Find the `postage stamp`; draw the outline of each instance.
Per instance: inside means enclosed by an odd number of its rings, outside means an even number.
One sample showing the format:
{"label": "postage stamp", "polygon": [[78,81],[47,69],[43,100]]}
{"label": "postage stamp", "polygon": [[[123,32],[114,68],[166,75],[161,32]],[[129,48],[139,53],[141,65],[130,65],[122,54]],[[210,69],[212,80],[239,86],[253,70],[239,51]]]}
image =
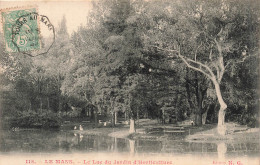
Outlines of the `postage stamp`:
{"label": "postage stamp", "polygon": [[2,18],[3,28],[5,43],[6,51],[11,52],[24,52],[28,51],[37,50],[41,48],[40,34],[39,17],[38,19],[37,8],[35,7],[30,7],[26,8],[16,8],[1,10],[1,14]]}

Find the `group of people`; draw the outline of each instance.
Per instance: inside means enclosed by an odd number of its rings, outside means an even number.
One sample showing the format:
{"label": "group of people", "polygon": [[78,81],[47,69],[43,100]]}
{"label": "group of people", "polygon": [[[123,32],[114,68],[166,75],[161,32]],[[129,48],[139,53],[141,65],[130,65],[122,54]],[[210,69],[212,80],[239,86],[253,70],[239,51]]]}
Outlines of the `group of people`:
{"label": "group of people", "polygon": [[21,129],[18,127],[12,127],[12,131],[19,131]]}
{"label": "group of people", "polygon": [[[84,130],[82,126],[83,125],[79,125],[79,130],[82,131]],[[77,130],[77,126],[74,126],[74,130]]]}

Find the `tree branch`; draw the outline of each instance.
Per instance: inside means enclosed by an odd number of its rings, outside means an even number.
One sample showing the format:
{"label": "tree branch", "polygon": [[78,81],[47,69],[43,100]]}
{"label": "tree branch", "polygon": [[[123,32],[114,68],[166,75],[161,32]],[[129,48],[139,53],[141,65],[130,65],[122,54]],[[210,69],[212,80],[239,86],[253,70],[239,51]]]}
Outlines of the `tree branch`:
{"label": "tree branch", "polygon": [[[187,66],[188,67],[195,70],[200,72],[202,73],[212,80],[213,80],[215,76],[211,69],[206,65],[200,62],[196,61],[193,60],[188,58],[189,59],[185,59],[184,56],[183,57],[180,53],[180,48],[179,46],[179,50],[164,49],[157,46],[153,46],[156,48],[163,51],[174,52],[179,54],[175,55],[180,58]],[[199,68],[198,68],[194,66],[193,66],[188,62],[191,62],[199,65],[201,67]],[[202,70],[202,67],[206,68],[210,74],[209,74]]]}
{"label": "tree branch", "polygon": [[205,70],[209,70],[208,71],[213,78],[215,76],[211,69],[209,68],[210,67],[200,62],[192,60],[193,59],[187,59],[187,61],[189,61],[199,65],[205,68],[207,69]]}
{"label": "tree branch", "polygon": [[198,49],[202,46],[202,41],[201,43],[197,48],[195,52],[195,55],[194,60],[197,61],[197,53]]}
{"label": "tree branch", "polygon": [[210,52],[209,57],[210,61],[212,61],[212,48],[210,48]]}
{"label": "tree branch", "polygon": [[188,67],[197,71],[198,71],[202,73],[206,76],[212,80],[213,80],[213,77],[212,77],[204,71],[202,69],[194,67],[195,66],[190,65],[187,61],[182,55],[178,55],[181,59],[187,66]]}
{"label": "tree branch", "polygon": [[226,69],[231,62],[232,61],[228,61],[226,65],[224,66],[225,68]]}
{"label": "tree branch", "polygon": [[259,55],[255,54],[257,55],[246,56],[241,60],[233,62],[232,61],[228,61],[226,65],[225,66],[226,69],[231,63],[237,64],[238,63],[242,63],[248,58],[252,57],[256,57]]}
{"label": "tree branch", "polygon": [[160,50],[165,51],[178,53],[180,52],[177,50],[168,49],[157,47],[159,46],[152,46]]}

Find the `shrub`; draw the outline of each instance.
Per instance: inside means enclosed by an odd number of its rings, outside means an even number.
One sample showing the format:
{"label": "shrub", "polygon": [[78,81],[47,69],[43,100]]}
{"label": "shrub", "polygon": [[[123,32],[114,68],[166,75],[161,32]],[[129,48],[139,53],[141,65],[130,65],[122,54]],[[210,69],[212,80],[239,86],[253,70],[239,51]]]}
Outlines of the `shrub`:
{"label": "shrub", "polygon": [[41,114],[37,114],[37,113],[31,111],[27,111],[27,112],[18,113],[16,116],[9,119],[10,120],[9,122],[11,127],[30,128],[59,128],[61,124],[61,118],[55,113],[48,111],[45,112]]}

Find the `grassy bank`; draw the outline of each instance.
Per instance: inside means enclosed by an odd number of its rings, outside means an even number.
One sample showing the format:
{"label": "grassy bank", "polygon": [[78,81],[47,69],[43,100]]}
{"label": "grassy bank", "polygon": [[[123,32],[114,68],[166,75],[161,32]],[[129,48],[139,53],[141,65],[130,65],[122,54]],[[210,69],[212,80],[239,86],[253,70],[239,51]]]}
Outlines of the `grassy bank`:
{"label": "grassy bank", "polygon": [[143,127],[136,130],[136,133],[131,134],[127,137],[131,139],[140,139],[159,140],[166,139],[171,140],[184,140],[187,136],[192,135],[198,132],[201,132],[209,130],[215,127],[216,126],[215,124],[211,124],[200,126],[201,127],[195,126],[185,126],[183,132],[178,132],[168,133],[163,131],[164,129],[168,129],[172,127],[174,127],[177,125],[168,124],[164,125],[156,125],[156,127],[161,128],[162,128],[162,131],[158,132],[147,132],[146,129],[152,127],[152,125],[147,126],[143,126]]}
{"label": "grassy bank", "polygon": [[255,141],[259,141],[259,128],[250,128],[246,126],[233,123],[226,123],[226,129],[227,127],[226,135],[220,135],[217,133],[217,129],[216,127],[209,130],[207,130],[195,133],[190,135],[186,137],[186,140],[191,141],[208,141],[212,142],[223,141],[233,141],[246,142],[251,141],[249,142]]}
{"label": "grassy bank", "polygon": [[[178,127],[183,127],[183,131],[178,132],[168,133],[163,130],[167,129],[171,129],[177,126],[173,124],[167,124],[163,125],[157,122],[157,120],[146,119],[142,119],[138,121],[140,122],[136,122],[136,132],[131,134],[129,132],[129,125],[123,124],[116,124],[115,128],[111,126],[113,125],[108,125],[104,126],[101,122],[97,126],[92,122],[86,122],[78,120],[74,121],[67,122],[63,122],[60,129],[63,130],[69,130],[75,133],[94,135],[108,136],[120,138],[138,139],[157,140],[176,140],[199,141],[210,141],[231,140],[250,141],[259,139],[258,129],[256,128],[253,129],[246,126],[242,126],[234,123],[226,123],[228,134],[224,136],[217,135],[216,124],[207,124],[202,126],[198,126],[184,125]],[[154,128],[158,128],[160,130],[155,132],[146,131]],[[80,125],[82,126],[83,130],[79,130]],[[76,125],[77,129],[75,131],[74,128]]]}

